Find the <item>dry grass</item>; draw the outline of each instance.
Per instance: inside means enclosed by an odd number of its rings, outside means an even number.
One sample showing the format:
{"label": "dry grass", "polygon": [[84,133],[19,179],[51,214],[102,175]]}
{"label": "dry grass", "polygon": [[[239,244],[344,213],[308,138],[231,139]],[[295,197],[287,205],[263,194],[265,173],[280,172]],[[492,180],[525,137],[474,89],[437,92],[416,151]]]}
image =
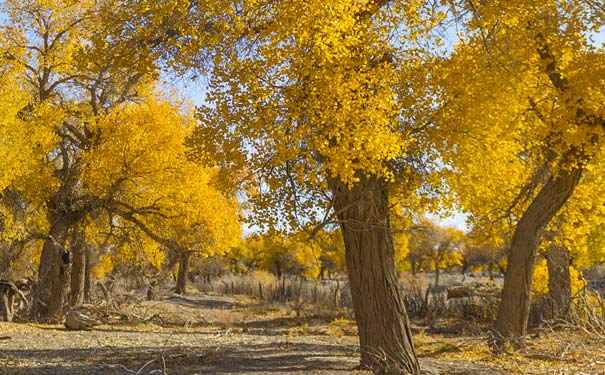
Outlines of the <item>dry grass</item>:
{"label": "dry grass", "polygon": [[[275,374],[324,375],[369,374],[355,369],[359,359],[356,325],[342,298],[335,298],[336,282],[322,283],[294,278],[283,280],[256,275],[255,278],[215,280],[213,292],[201,292],[192,287],[190,294],[184,297],[173,295],[167,288],[160,291],[157,300],[145,301],[142,292],[124,297],[111,306],[101,305],[88,310],[106,323],[91,332],[72,332],[55,325],[25,324],[0,324],[0,375],[46,374],[159,374],[182,375],[205,374],[239,374],[246,375]],[[599,325],[576,325],[565,323],[545,325],[533,331],[526,348],[519,351],[496,355],[488,347],[489,330],[485,323],[456,317],[445,319],[436,315],[431,318],[415,319],[413,325],[414,340],[422,366],[436,374],[461,375],[522,374],[605,374],[605,336],[595,328]],[[453,312],[445,301],[445,307],[431,301],[422,307],[430,311]],[[595,319],[601,310],[584,310]],[[426,303],[426,294],[418,292],[419,303]],[[339,293],[347,293],[342,285]]]}

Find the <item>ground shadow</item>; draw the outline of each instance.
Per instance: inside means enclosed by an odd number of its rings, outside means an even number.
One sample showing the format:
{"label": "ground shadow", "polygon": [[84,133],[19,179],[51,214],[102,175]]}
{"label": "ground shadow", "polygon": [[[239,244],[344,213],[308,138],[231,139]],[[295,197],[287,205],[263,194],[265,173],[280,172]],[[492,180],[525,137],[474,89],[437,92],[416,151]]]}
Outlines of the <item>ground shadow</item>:
{"label": "ground shadow", "polygon": [[218,298],[213,298],[210,296],[206,296],[202,299],[194,298],[173,294],[161,300],[171,302],[180,305],[195,308],[229,309],[245,307],[241,303],[232,301],[228,301],[222,300]]}
{"label": "ground shadow", "polygon": [[[5,359],[6,366],[0,369],[0,375],[22,375],[27,374],[46,375],[53,374],[78,375],[82,374],[99,375],[128,374],[126,373],[157,374],[164,370],[171,375],[218,374],[277,374],[351,374],[358,360],[355,346],[282,342],[258,345],[250,344],[214,347],[186,347],[174,346],[161,348],[155,347],[110,347],[82,349],[25,350],[21,349],[0,349],[0,358]],[[23,368],[15,364],[28,362],[28,368]]]}

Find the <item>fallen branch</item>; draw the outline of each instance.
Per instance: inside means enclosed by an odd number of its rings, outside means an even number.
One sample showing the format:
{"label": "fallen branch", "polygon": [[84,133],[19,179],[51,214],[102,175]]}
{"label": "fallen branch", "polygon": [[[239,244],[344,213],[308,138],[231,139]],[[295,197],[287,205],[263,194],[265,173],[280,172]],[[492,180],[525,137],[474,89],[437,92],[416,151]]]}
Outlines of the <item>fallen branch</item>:
{"label": "fallen branch", "polygon": [[447,299],[469,298],[474,297],[494,298],[500,295],[500,289],[495,286],[483,284],[470,284],[466,285],[447,287]]}

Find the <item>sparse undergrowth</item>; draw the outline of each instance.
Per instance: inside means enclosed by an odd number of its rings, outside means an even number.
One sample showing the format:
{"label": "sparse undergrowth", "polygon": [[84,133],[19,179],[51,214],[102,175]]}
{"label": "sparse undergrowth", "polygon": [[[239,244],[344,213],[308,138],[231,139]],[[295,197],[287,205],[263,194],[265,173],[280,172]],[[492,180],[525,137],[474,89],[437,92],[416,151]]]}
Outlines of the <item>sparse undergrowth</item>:
{"label": "sparse undergrowth", "polygon": [[[337,375],[370,373],[355,370],[359,357],[355,323],[347,317],[345,310],[307,307],[298,315],[288,303],[271,303],[247,296],[228,296],[216,293],[200,293],[192,290],[189,296],[183,297],[164,292],[156,301],[129,300],[120,302],[119,307],[124,316],[108,314],[104,324],[89,332],[67,331],[62,326],[22,323],[0,324],[0,374],[169,374],[173,375],[214,374],[316,374]],[[605,338],[587,332],[577,327],[546,327],[535,331],[524,350],[495,356],[487,345],[489,331],[460,320],[438,320],[430,326],[413,325],[415,344],[423,367],[435,374],[605,374]]]}

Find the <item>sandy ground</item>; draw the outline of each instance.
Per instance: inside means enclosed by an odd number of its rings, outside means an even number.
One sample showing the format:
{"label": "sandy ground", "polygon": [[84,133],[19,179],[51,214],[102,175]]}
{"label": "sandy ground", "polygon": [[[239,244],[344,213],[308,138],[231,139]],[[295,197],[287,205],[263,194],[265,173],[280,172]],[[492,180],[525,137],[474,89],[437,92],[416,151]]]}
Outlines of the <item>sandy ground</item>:
{"label": "sandy ground", "polygon": [[[122,305],[121,311],[141,318],[147,318],[148,323],[125,322],[123,318],[101,325],[90,331],[69,331],[59,325],[24,323],[0,323],[0,375],[40,374],[94,375],[107,374],[166,374],[173,375],[214,374],[279,375],[284,374],[317,375],[371,374],[355,369],[359,362],[358,342],[353,322],[330,323],[330,319],[307,311],[305,319],[297,319],[291,309],[258,303],[248,297],[211,295],[195,293],[185,298],[169,295],[158,301],[146,301],[131,305]],[[436,340],[421,333],[417,345],[422,367],[430,374],[477,375],[520,373],[510,370],[510,365],[494,362],[487,350],[480,351],[475,360],[466,356],[464,350],[474,350],[482,342],[481,338],[458,341]],[[533,373],[571,374],[580,372],[549,372],[548,368]],[[111,320],[111,314],[106,314],[105,321]]]}

